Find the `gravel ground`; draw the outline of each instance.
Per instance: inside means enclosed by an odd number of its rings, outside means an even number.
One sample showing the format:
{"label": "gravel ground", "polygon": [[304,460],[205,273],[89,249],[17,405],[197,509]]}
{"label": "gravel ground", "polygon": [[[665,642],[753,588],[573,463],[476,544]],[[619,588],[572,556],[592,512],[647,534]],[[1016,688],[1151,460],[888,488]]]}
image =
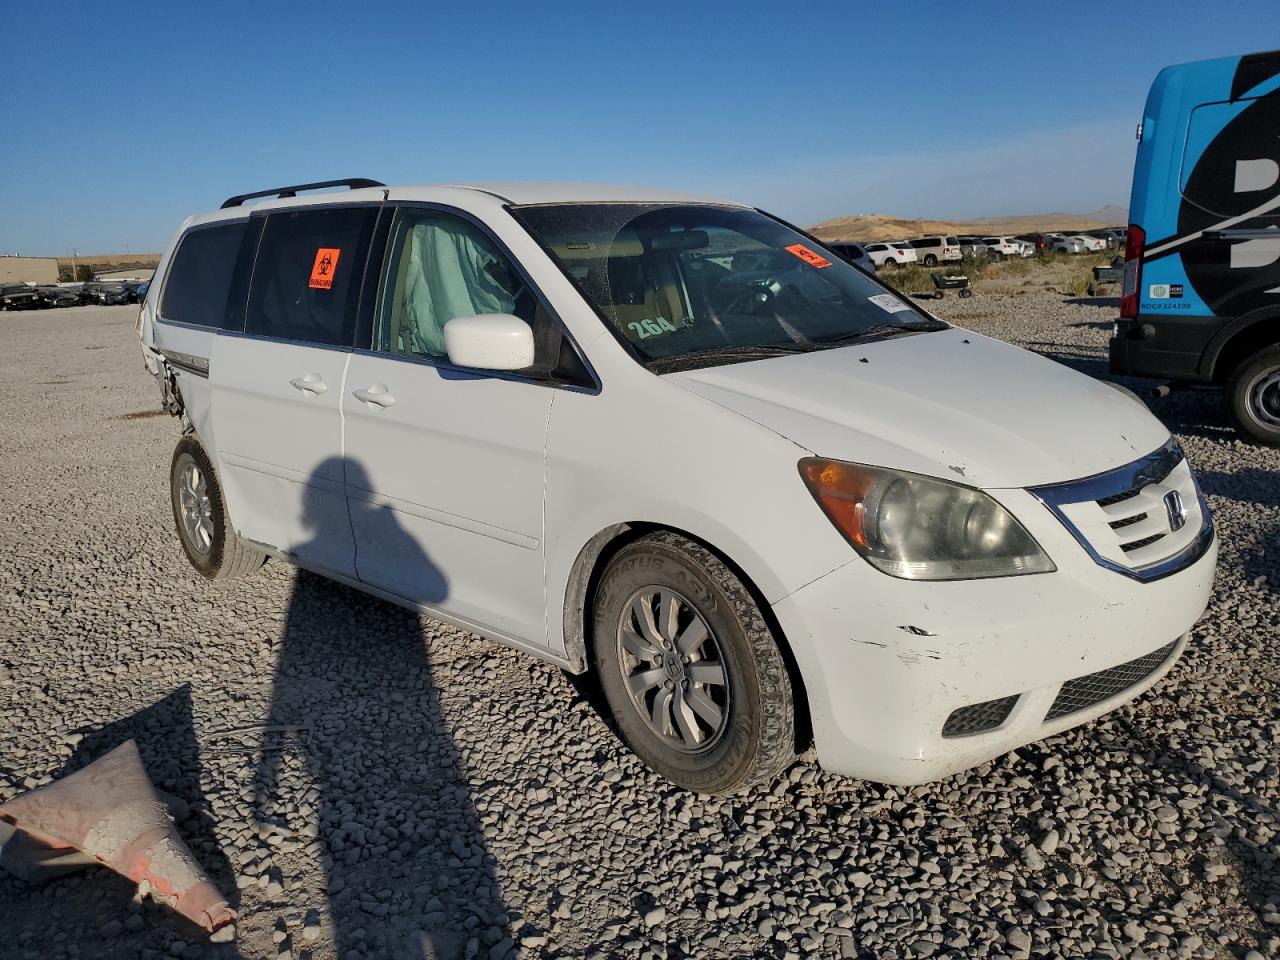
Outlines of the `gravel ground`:
{"label": "gravel ground", "polygon": [[[1280,616],[1280,453],[1243,446],[1228,430],[1216,394],[1179,392],[1152,405],[1179,434],[1206,487],[1222,539],[1218,587],[1185,657],[1152,694],[1104,719],[930,787],[894,789],[826,775],[806,755],[769,791],[726,800],[684,794],[649,774],[601,720],[593,695],[555,669],[277,562],[227,588],[211,587],[188,567],[171,527],[166,468],[177,433],[141,366],[131,327],[135,308],[89,308],[0,316],[0,801],[52,779],[133,735],[157,785],[191,803],[180,831],[241,914],[236,942],[221,945],[100,868],[34,887],[0,875],[0,957],[483,957],[529,956],[1276,957],[1280,952]],[[937,313],[1102,376],[1113,301],[1094,305],[1041,294],[993,297],[939,303]]]}

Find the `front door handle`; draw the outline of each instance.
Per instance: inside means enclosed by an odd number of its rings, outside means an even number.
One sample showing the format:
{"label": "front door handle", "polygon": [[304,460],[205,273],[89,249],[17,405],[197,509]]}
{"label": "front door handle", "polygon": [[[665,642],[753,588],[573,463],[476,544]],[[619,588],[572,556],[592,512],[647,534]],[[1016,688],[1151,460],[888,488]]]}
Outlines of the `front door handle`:
{"label": "front door handle", "polygon": [[385,385],[378,383],[366,388],[355,389],[352,394],[355,398],[368,404],[376,405],[384,408],[392,406],[397,400]]}
{"label": "front door handle", "polygon": [[328,388],[319,374],[311,372],[304,376],[293,379],[289,383],[297,390],[319,396],[325,393]]}

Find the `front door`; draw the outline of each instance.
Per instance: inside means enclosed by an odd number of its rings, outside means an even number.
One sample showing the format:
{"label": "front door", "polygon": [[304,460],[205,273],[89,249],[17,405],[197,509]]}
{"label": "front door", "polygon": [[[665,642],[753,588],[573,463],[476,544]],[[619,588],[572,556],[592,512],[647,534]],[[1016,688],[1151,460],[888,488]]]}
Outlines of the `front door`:
{"label": "front door", "polygon": [[355,578],[355,548],[346,506],[340,401],[354,334],[356,310],[377,207],[344,207],[282,211],[267,216],[254,267],[243,332],[221,332],[215,339],[210,365],[214,441],[235,527],[244,536],[296,556],[303,563]]}
{"label": "front door", "polygon": [[341,401],[345,425],[346,479],[359,579],[388,592],[535,645],[545,644],[542,505],[546,425],[555,391],[534,367],[525,375],[492,375],[450,366],[444,345],[443,324],[457,316],[500,313],[517,315],[534,325],[539,352],[535,367],[543,370],[552,339],[542,327],[554,322],[494,240],[467,219],[436,209],[405,207],[397,210],[391,225],[370,350],[353,352]]}

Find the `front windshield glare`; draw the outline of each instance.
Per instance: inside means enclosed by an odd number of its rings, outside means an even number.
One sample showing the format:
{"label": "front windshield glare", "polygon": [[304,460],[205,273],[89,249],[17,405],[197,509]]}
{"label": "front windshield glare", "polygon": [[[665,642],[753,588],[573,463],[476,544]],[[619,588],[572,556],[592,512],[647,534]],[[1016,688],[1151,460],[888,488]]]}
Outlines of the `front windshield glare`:
{"label": "front windshield glare", "polygon": [[825,348],[868,337],[944,327],[833,252],[757,211],[712,205],[564,204],[517,207],[513,212],[574,281],[598,313],[642,360],[655,366],[672,367],[675,360],[726,362],[730,359]]}

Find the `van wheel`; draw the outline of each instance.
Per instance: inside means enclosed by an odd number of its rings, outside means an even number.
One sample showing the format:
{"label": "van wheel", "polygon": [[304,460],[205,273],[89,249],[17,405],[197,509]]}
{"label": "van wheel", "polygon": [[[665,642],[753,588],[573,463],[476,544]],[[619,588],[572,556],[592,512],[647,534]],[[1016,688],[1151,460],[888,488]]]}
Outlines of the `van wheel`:
{"label": "van wheel", "polygon": [[1266,347],[1241,362],[1230,374],[1227,384],[1227,396],[1232,418],[1239,432],[1247,438],[1257,443],[1280,447],[1280,343]]}
{"label": "van wheel", "polygon": [[929,267],[937,266],[937,259],[934,255],[930,254],[924,258],[924,266]]}
{"label": "van wheel", "polygon": [[230,580],[255,571],[265,563],[265,555],[249,546],[230,529],[220,486],[209,458],[199,441],[188,434],[177,443],[171,463],[171,499],[175,525],[183,548],[191,564],[202,576],[215,581]]}
{"label": "van wheel", "polygon": [[593,614],[594,665],[616,723],[627,743],[650,768],[681,787],[708,794],[729,794],[772,781],[795,757],[795,708],[790,678],[776,640],[745,585],[711,551],[675,533],[662,532],[644,536],[620,550],[606,567],[597,589]]}

